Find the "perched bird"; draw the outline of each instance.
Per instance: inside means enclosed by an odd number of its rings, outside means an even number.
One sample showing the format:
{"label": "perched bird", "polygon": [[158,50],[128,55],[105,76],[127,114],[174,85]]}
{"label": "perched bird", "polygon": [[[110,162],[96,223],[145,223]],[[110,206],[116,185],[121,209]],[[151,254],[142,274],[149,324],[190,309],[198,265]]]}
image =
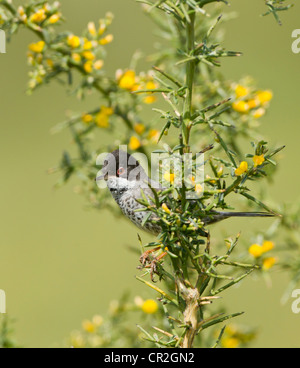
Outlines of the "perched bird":
{"label": "perched bird", "polygon": [[[153,197],[153,193],[149,186],[150,185],[158,191],[164,189],[160,184],[151,180],[147,175],[143,168],[133,156],[121,150],[116,150],[105,157],[101,175],[95,180],[105,180],[109,190],[125,216],[141,229],[151,233],[157,236],[161,231],[161,227],[157,224],[150,221],[144,221],[146,216],[148,216],[148,212],[135,210],[144,208],[144,206],[136,201],[142,198],[142,191],[146,197]],[[211,214],[202,220],[206,226],[232,217],[273,217],[273,214],[261,212],[223,212],[211,211]],[[149,219],[156,221],[154,213]]]}

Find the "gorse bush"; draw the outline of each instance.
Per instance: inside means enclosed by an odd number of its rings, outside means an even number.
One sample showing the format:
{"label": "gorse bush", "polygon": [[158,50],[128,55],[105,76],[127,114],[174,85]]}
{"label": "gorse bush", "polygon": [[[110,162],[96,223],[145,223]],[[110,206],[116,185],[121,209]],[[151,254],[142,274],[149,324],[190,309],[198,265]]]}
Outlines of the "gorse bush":
{"label": "gorse bush", "polygon": [[[247,345],[255,336],[255,331],[231,324],[225,328],[224,322],[240,315],[231,311],[226,313],[219,297],[224,291],[240,282],[252,273],[267,278],[270,270],[275,266],[289,272],[292,280],[289,289],[295,287],[300,277],[300,239],[294,236],[299,229],[300,212],[298,207],[292,210],[270,200],[260,189],[275,175],[280,151],[284,148],[267,142],[258,132],[261,120],[268,110],[274,94],[269,89],[259,87],[251,77],[236,81],[227,81],[220,72],[223,58],[240,57],[242,52],[223,49],[222,24],[233,18],[226,8],[227,1],[201,0],[138,0],[143,10],[152,20],[160,40],[153,55],[146,56],[152,67],[142,72],[138,70],[139,54],[134,55],[130,66],[111,75],[106,72],[106,45],[114,41],[109,27],[113,21],[113,14],[106,14],[97,24],[90,22],[79,36],[70,31],[57,31],[56,25],[65,22],[59,2],[33,1],[17,8],[11,1],[0,0],[0,25],[9,38],[23,27],[33,32],[33,41],[28,47],[28,62],[30,66],[28,89],[29,94],[56,79],[67,87],[71,85],[78,98],[89,97],[91,92],[99,95],[99,104],[89,111],[78,111],[66,121],[53,128],[54,133],[68,128],[79,151],[74,157],[66,150],[58,166],[50,172],[61,172],[60,186],[76,175],[80,180],[79,192],[86,196],[88,202],[98,210],[108,208],[118,216],[119,212],[107,190],[100,190],[94,182],[99,169],[96,159],[100,153],[113,151],[120,145],[126,145],[130,153],[143,153],[149,159],[152,151],[180,161],[180,170],[160,164],[161,177],[168,189],[153,193],[153,198],[141,194],[140,204],[147,213],[145,221],[152,221],[152,213],[162,230],[158,238],[148,245],[138,236],[142,250],[149,250],[136,279],[157,294],[157,300],[136,298],[132,303],[128,296],[112,304],[107,320],[97,316],[83,323],[83,331],[72,334],[70,344],[75,347],[128,347],[132,346],[183,347],[235,347]],[[214,235],[214,225],[207,226],[207,218],[213,218],[217,211],[265,211],[275,219],[261,219],[262,225],[253,236],[253,241],[244,238],[245,246],[237,247],[242,234],[235,234],[221,241]],[[199,154],[205,155],[202,167],[206,173],[204,179],[198,183],[197,166],[193,163],[188,180],[181,180],[185,169],[183,156],[188,154],[195,158]],[[280,12],[290,7],[286,1],[265,1],[267,9],[265,15],[272,14],[280,25]],[[132,324],[127,316],[135,311],[147,317],[141,324],[136,320]],[[107,144],[98,145],[104,131],[109,134]],[[197,194],[197,199],[189,200],[190,194]],[[281,252],[280,257],[275,254],[278,248]],[[149,118],[149,106],[153,108]]]}

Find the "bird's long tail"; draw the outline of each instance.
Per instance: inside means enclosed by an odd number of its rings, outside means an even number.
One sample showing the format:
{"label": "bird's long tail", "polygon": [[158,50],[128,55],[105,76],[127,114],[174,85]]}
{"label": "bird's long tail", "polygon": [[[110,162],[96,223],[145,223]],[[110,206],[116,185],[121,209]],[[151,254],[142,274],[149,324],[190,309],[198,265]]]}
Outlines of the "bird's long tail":
{"label": "bird's long tail", "polygon": [[212,224],[229,218],[234,217],[245,217],[249,218],[258,217],[274,217],[278,215],[270,213],[264,212],[215,212],[210,216],[208,217],[203,221],[207,224]]}

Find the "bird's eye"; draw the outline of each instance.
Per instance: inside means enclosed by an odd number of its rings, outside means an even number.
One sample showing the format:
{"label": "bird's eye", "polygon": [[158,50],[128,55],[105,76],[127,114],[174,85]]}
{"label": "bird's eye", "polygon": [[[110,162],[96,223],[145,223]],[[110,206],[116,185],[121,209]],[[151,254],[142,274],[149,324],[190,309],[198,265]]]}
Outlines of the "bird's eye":
{"label": "bird's eye", "polygon": [[125,170],[123,167],[120,167],[117,171],[117,173],[119,176],[124,174]]}

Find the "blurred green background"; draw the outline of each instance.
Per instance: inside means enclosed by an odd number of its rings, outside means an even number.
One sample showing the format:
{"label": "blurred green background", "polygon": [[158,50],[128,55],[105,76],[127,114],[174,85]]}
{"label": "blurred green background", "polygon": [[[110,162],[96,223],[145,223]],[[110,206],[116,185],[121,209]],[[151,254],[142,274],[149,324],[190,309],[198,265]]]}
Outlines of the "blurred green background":
{"label": "blurred green background", "polygon": [[[0,150],[2,177],[0,184],[1,210],[0,255],[0,288],[6,290],[8,314],[15,318],[16,339],[25,347],[49,347],[62,343],[73,329],[79,328],[82,320],[96,314],[105,314],[110,300],[120,297],[124,290],[131,290],[133,297],[138,294],[146,296],[144,287],[135,280],[137,261],[136,256],[128,251],[127,246],[138,246],[136,228],[125,220],[116,220],[107,212],[99,213],[85,209],[85,201],[72,191],[72,184],[54,191],[54,185],[58,177],[47,175],[47,169],[57,164],[64,149],[70,147],[71,139],[67,132],[56,135],[50,135],[50,128],[65,118],[66,110],[87,111],[87,105],[66,94],[63,88],[55,84],[39,91],[30,97],[25,95],[27,76],[26,53],[28,43],[35,41],[31,34],[22,31],[8,46],[6,54],[0,54],[0,99],[1,123]],[[269,113],[262,121],[261,131],[274,143],[287,145],[277,178],[277,182],[269,189],[273,197],[281,202],[292,202],[298,198],[299,163],[298,159],[300,152],[299,138],[300,131],[299,118],[300,54],[296,55],[291,52],[292,30],[300,28],[299,3],[292,10],[281,14],[284,25],[280,28],[271,16],[265,18],[259,17],[265,10],[262,0],[231,0],[231,9],[239,12],[239,17],[226,25],[226,48],[244,52],[244,57],[223,60],[223,73],[228,79],[236,80],[245,75],[251,75],[257,79],[259,87],[273,89],[275,97]],[[236,322],[248,324],[259,328],[259,336],[253,347],[300,347],[300,315],[294,315],[291,310],[292,298],[283,306],[280,301],[288,279],[278,274],[272,274],[273,287],[269,288],[261,281],[250,278],[243,285],[224,294],[223,301],[232,313],[243,310],[248,312]],[[108,46],[109,54],[106,63],[111,74],[117,69],[128,67],[133,52],[139,49],[146,53],[153,51],[154,36],[152,24],[134,0],[62,0],[63,12],[67,19],[67,28],[79,34],[90,20],[96,21],[110,10],[116,15],[112,30],[115,37],[113,44]],[[240,221],[220,226],[227,235],[235,234],[241,229],[247,237],[248,223]],[[147,235],[143,235],[145,241],[150,239]],[[261,223],[252,223],[258,227]]]}

